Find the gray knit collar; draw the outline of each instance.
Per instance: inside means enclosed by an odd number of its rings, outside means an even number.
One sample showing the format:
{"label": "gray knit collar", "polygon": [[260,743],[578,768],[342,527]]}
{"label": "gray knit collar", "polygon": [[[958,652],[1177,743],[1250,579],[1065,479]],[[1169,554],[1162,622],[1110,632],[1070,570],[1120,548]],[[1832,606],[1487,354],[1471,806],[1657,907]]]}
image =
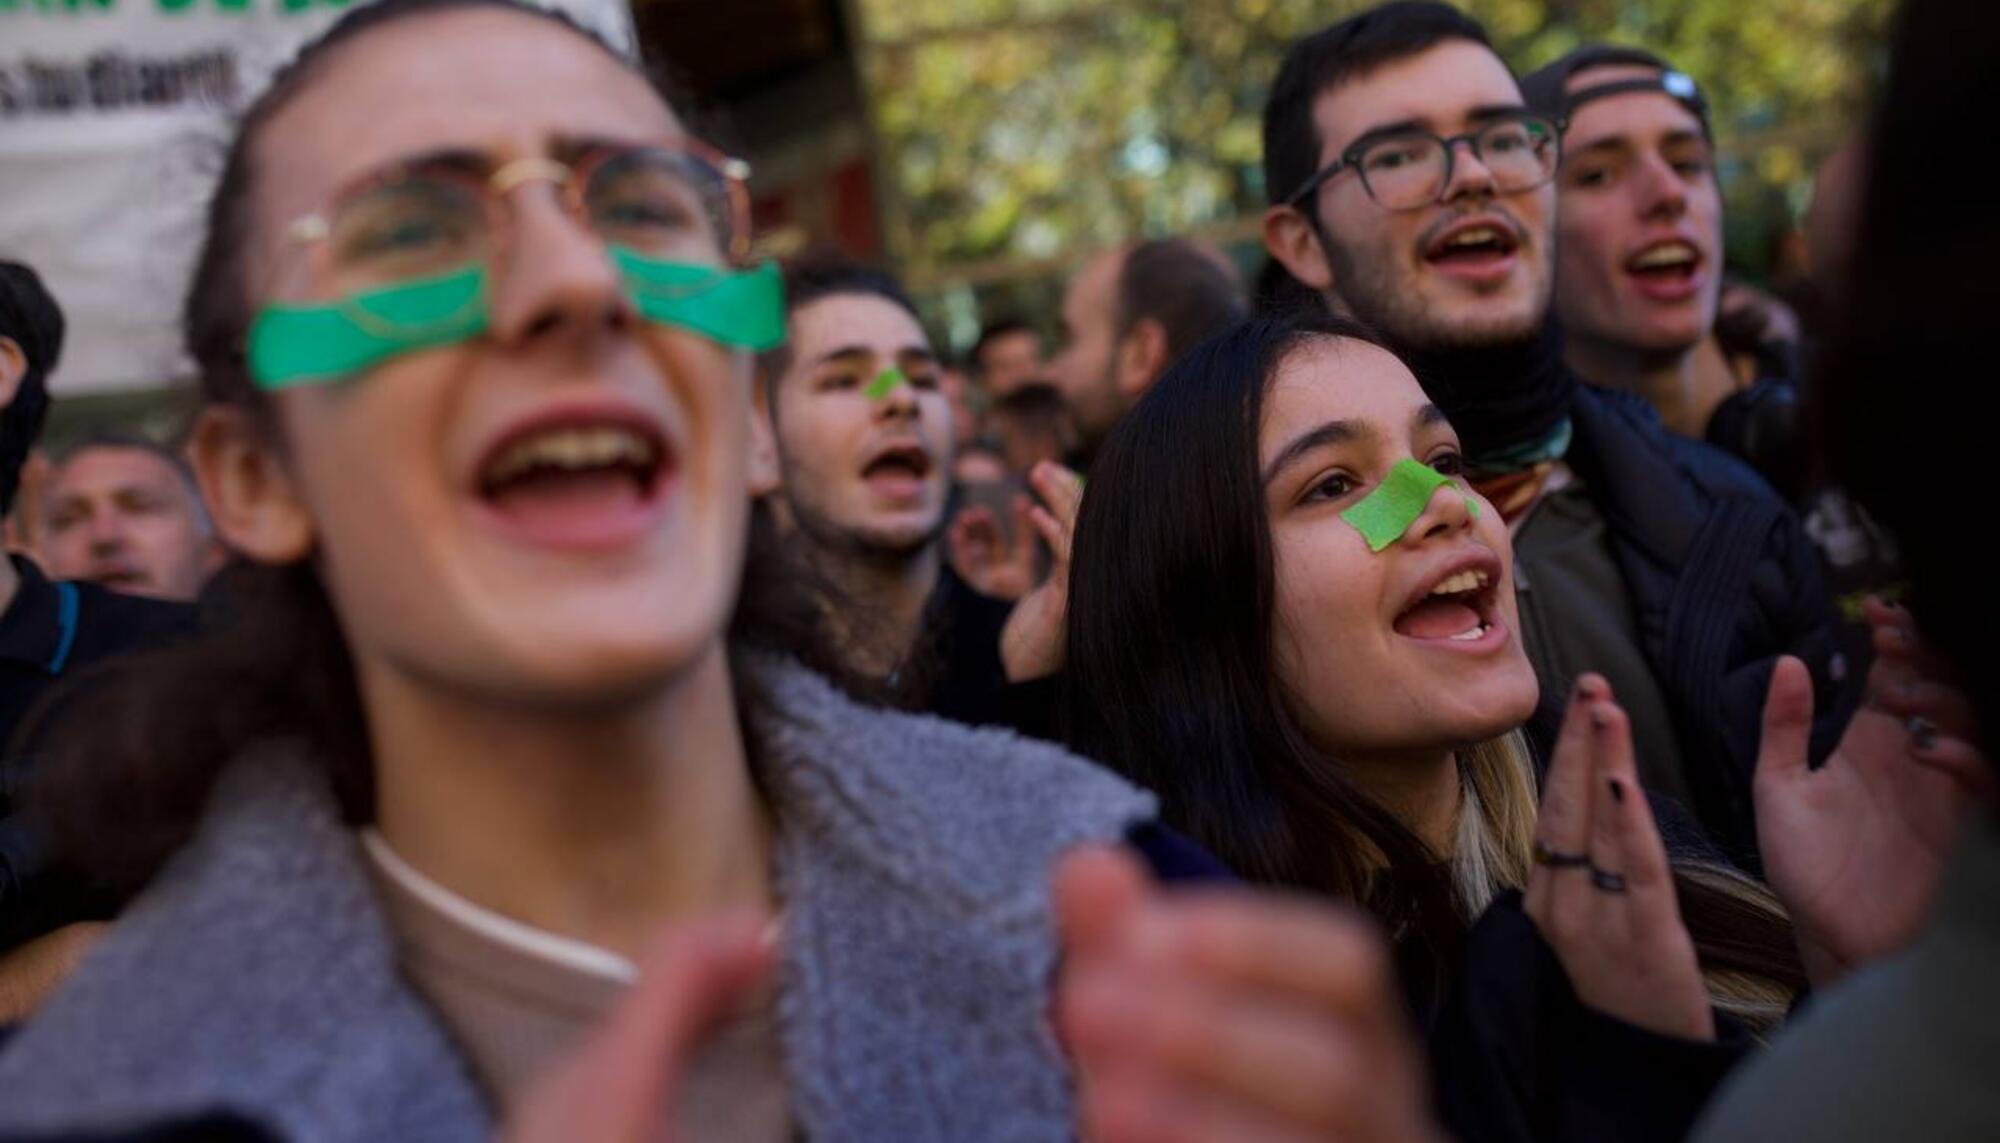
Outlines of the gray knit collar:
{"label": "gray knit collar", "polygon": [[[760,745],[760,777],[776,814],[778,884],[789,918],[780,1011],[794,1113],[812,1140],[1061,1139],[1074,1136],[1064,1069],[1043,1017],[1056,951],[1047,892],[1048,865],[1068,845],[1115,838],[1155,812],[1152,798],[1056,748],[1003,733],[864,708],[790,662],[763,657],[746,674],[768,704],[752,730]],[[295,748],[249,754],[226,772],[195,840],[114,927],[70,986],[0,1054],[0,1133],[112,1128],[227,1110],[266,1124],[288,1139],[484,1139],[492,1124],[470,1074],[433,1015],[397,972],[392,937],[374,899],[358,849],[323,780]]]}

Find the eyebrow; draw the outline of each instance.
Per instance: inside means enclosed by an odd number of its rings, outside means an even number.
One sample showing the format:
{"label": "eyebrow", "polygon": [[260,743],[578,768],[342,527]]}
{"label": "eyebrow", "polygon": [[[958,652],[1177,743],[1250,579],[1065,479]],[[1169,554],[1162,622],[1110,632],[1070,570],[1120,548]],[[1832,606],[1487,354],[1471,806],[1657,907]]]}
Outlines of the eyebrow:
{"label": "eyebrow", "polygon": [[[1407,118],[1375,126],[1359,135],[1342,150],[1342,154],[1382,138],[1414,132],[1438,133],[1433,120],[1420,116]],[[1524,104],[1487,104],[1477,106],[1468,111],[1465,117],[1469,124],[1483,124],[1491,121],[1525,113],[1529,110]]]}
{"label": "eyebrow", "polygon": [[[1624,152],[1638,149],[1629,134],[1612,134],[1578,145],[1565,147],[1565,154],[1605,153]],[[1706,145],[1707,141],[1698,130],[1676,129],[1661,136],[1657,142],[1660,147],[1680,146],[1690,144]]]}
{"label": "eyebrow", "polygon": [[[1371,424],[1349,420],[1332,420],[1299,435],[1285,445],[1265,469],[1262,479],[1267,486],[1287,467],[1318,448],[1378,438],[1380,434]],[[1447,419],[1442,409],[1434,403],[1428,403],[1416,410],[1412,418],[1413,425],[1421,429],[1446,424]]]}
{"label": "eyebrow", "polygon": [[[487,175],[497,170],[506,163],[489,150],[470,146],[449,146],[407,156],[393,161],[392,167],[443,168],[475,175]],[[645,145],[645,140],[592,135],[557,135],[548,140],[547,156],[567,165],[573,164],[591,153],[608,148],[620,148]]]}
{"label": "eyebrow", "polygon": [[1263,477],[1263,482],[1268,485],[1285,469],[1307,454],[1321,447],[1350,443],[1378,436],[1376,430],[1366,423],[1347,420],[1335,420],[1326,422],[1295,437],[1281,449],[1266,468]]}
{"label": "eyebrow", "polygon": [[[832,363],[843,364],[864,361],[874,358],[877,352],[871,347],[860,345],[849,345],[832,350],[814,359],[813,365]],[[935,352],[926,347],[912,345],[895,350],[894,357],[904,360],[912,359],[925,363],[931,363],[937,360]]]}

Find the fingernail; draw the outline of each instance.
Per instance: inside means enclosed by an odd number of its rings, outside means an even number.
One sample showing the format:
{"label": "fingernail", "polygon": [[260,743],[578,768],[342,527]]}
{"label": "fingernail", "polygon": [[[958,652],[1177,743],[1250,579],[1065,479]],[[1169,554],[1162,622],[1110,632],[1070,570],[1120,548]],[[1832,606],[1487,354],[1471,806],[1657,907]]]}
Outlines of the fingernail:
{"label": "fingernail", "polygon": [[1906,721],[1906,728],[1917,748],[1927,750],[1935,746],[1938,730],[1934,723],[1920,716],[1914,716]]}
{"label": "fingernail", "polygon": [[782,913],[773,916],[759,929],[758,942],[761,951],[774,952],[779,949],[783,942],[785,928],[784,917]]}
{"label": "fingernail", "polygon": [[1622,781],[1615,777],[1607,779],[1609,791],[1615,803],[1622,804],[1625,797]]}
{"label": "fingernail", "polygon": [[1593,707],[1590,712],[1590,722],[1593,728],[1600,731],[1606,728],[1609,722],[1608,714],[1600,707]]}

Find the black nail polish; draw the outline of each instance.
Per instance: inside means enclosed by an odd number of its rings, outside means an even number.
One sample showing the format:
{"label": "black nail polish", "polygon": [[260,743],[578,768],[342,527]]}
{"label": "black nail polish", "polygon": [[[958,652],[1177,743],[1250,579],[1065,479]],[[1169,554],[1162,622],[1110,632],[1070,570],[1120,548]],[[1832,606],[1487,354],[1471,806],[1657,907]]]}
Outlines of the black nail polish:
{"label": "black nail polish", "polygon": [[1937,726],[1928,719],[1919,716],[1910,718],[1906,724],[1906,728],[1917,748],[1928,750],[1935,746],[1938,732]]}
{"label": "black nail polish", "polygon": [[1611,795],[1615,803],[1622,804],[1625,796],[1622,782],[1615,777],[1607,780]]}

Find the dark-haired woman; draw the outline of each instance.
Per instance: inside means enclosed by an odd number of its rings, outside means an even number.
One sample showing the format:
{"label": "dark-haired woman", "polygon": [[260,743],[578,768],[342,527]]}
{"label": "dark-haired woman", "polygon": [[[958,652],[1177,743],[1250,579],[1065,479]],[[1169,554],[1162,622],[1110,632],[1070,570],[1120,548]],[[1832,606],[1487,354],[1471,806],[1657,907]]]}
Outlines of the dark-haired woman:
{"label": "dark-haired woman", "polygon": [[[1163,817],[1251,879],[1365,904],[1389,925],[1419,1015],[1432,1025],[1448,1125],[1467,1138],[1678,1138],[1751,1030],[1773,1025],[1805,982],[1784,913],[1767,890],[1721,865],[1669,860],[1635,772],[1626,720],[1601,678],[1581,683],[1536,807],[1535,778],[1517,731],[1537,705],[1537,682],[1518,641],[1508,529],[1462,482],[1456,436],[1405,366],[1351,323],[1307,317],[1253,322],[1194,350],[1123,421],[1094,466],[1073,542],[1067,634],[1068,716],[1074,746],[1161,794]],[[1766,839],[1781,864],[1827,840],[1826,817],[1808,811],[1786,835]],[[1816,914],[1801,918],[1809,953],[1829,929]],[[1793,663],[1779,672],[1781,689],[1801,686]]]}
{"label": "dark-haired woman", "polygon": [[[773,648],[763,566],[747,565],[750,355],[783,334],[774,274],[741,265],[748,234],[741,170],[695,141],[635,69],[563,20],[496,0],[389,0],[359,8],[303,54],[249,112],[216,192],[185,324],[207,391],[193,452],[247,612],[232,628],[137,679],[127,709],[70,739],[84,835],[105,859],[129,843],[136,875],[177,851],[66,986],[0,1053],[0,1135],[256,1133],[298,1139],[474,1139],[511,1114],[521,1138],[655,1137],[668,1091],[684,1135],[703,1140],[1056,1139],[1095,1119],[1095,1078],[1077,1096],[1047,1019],[1058,938],[1048,873],[1060,850],[1110,841],[1063,871],[1063,893],[1109,903],[1069,935],[1060,1003],[1084,1009],[1068,1042],[1084,1074],[1197,1102],[1213,1122],[1313,1120],[1290,1092],[1359,1084],[1337,1110],[1392,1121],[1415,1114],[1391,1039],[1375,1033],[1367,940],[1337,916],[1238,900],[1221,924],[1235,949],[1316,949],[1291,963],[1151,962],[1149,982],[1202,1017],[1170,1061],[1096,1032],[1087,978],[1122,977],[1134,926],[1168,938],[1217,923],[1144,886],[1117,842],[1151,815],[1146,794],[1051,747],[859,706]],[[1361,1073],[1288,1056],[1246,1078],[1196,1069],[1234,1029],[1369,1061]],[[676,931],[637,988],[628,987],[663,927]]]}

